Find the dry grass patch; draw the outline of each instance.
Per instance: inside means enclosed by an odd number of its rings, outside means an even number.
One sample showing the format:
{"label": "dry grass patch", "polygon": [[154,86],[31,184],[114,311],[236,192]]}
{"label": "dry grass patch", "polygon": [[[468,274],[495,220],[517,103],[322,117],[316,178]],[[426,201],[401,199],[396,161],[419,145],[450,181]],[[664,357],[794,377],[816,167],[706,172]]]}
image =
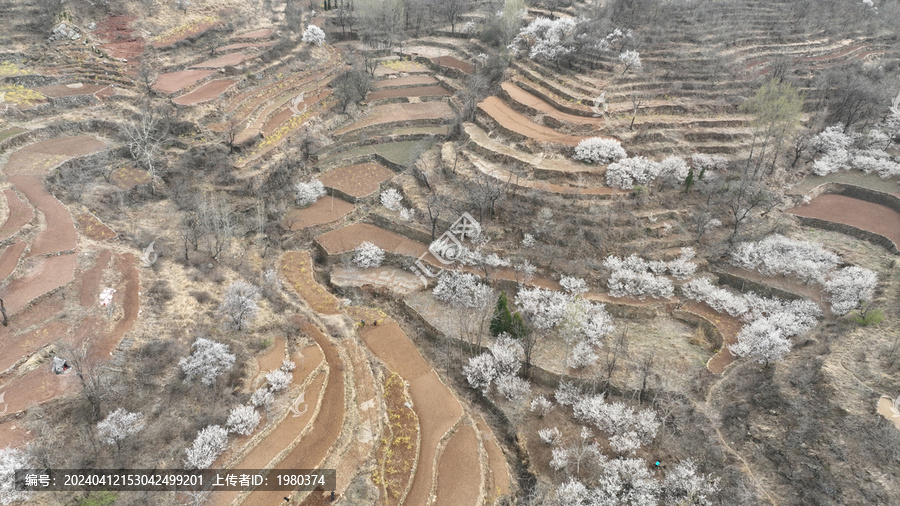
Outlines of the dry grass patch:
{"label": "dry grass patch", "polygon": [[404,381],[397,373],[393,373],[384,381],[384,401],[386,405],[387,421],[384,434],[376,452],[377,466],[372,475],[373,482],[380,487],[383,492],[378,503],[385,505],[399,505],[409,488],[416,466],[419,442],[419,426],[418,419],[414,411],[408,407],[410,400]]}

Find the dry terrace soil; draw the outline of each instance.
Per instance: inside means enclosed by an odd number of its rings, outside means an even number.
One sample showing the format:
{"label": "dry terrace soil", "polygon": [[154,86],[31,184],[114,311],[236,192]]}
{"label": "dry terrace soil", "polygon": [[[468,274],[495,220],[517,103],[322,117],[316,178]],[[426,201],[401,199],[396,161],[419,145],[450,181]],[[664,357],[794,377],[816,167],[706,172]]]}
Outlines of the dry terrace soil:
{"label": "dry terrace soil", "polygon": [[256,57],[253,55],[249,55],[242,53],[232,53],[199,63],[191,67],[197,69],[206,69],[210,68],[217,69],[240,64],[247,60]]}
{"label": "dry terrace soil", "polygon": [[599,117],[595,118],[575,115],[560,111],[540,98],[525,91],[511,82],[507,81],[501,84],[502,89],[514,100],[558,120],[570,123],[582,125],[601,125],[605,120]]}
{"label": "dry terrace soil", "polygon": [[355,205],[329,195],[318,199],[314,204],[302,209],[294,209],[286,213],[281,225],[290,230],[298,230],[328,223],[335,221],[354,211]]}
{"label": "dry terrace soil", "polygon": [[384,89],[370,93],[367,97],[367,101],[371,102],[377,100],[390,98],[407,97],[451,96],[452,92],[439,85],[432,85],[430,86],[421,86],[402,88],[394,88]]}
{"label": "dry terrace soil", "polygon": [[152,86],[154,90],[166,93],[174,93],[191,86],[215,72],[212,70],[186,70],[184,71],[173,72],[160,75]]}
{"label": "dry terrace soil", "polygon": [[211,81],[184,95],[173,100],[173,102],[179,105],[192,105],[216,99],[238,81],[231,79],[220,79]]}
{"label": "dry terrace soil", "polygon": [[324,186],[335,189],[356,198],[362,198],[372,194],[379,189],[381,183],[391,178],[395,174],[391,170],[377,163],[362,163],[332,170],[319,176],[319,180]]}
{"label": "dry terrace soil", "polygon": [[491,96],[479,104],[480,108],[503,127],[528,138],[543,142],[555,143],[570,146],[575,146],[585,137],[578,137],[562,134],[551,128],[535,123],[531,119],[515,110],[497,97]]}
{"label": "dry terrace soil", "polygon": [[392,78],[379,80],[374,85],[374,89],[380,89],[401,87],[410,86],[425,86],[435,85],[439,83],[437,79],[431,76],[423,75],[412,75],[403,77],[390,79]]}
{"label": "dry terrace soil", "polygon": [[451,120],[455,114],[453,110],[446,102],[433,102],[387,104],[375,106],[370,109],[369,115],[353,124],[336,131],[336,136],[355,130],[370,126],[401,121],[421,120],[430,119]]}
{"label": "dry terrace soil", "polygon": [[0,240],[4,240],[15,235],[23,226],[31,221],[34,217],[33,208],[25,202],[19,198],[15,191],[8,189],[3,192],[7,200],[9,212],[6,221],[0,230]]}
{"label": "dry terrace soil", "polygon": [[453,68],[461,71],[466,74],[474,74],[475,68],[472,64],[460,60],[451,56],[439,56],[431,59],[431,61],[438,65]]}
{"label": "dry terrace soil", "polygon": [[900,249],[900,214],[888,207],[842,195],[834,194],[823,194],[813,199],[809,204],[793,208],[787,212],[797,215],[816,218],[848,225],[881,235],[891,240]]}

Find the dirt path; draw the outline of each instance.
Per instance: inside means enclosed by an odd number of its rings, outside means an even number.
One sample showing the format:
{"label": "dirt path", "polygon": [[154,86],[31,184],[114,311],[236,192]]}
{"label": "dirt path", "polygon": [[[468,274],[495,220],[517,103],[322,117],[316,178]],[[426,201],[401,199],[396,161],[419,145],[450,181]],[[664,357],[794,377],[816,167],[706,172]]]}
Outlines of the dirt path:
{"label": "dirt path", "polygon": [[891,240],[900,249],[900,214],[888,207],[842,195],[834,194],[823,194],[811,200],[810,204],[793,208],[787,212],[797,215],[816,218],[848,225],[881,235]]}
{"label": "dirt path", "polygon": [[543,142],[555,143],[570,146],[575,146],[585,137],[578,137],[562,134],[548,127],[535,123],[526,116],[513,109],[497,97],[491,95],[477,106],[505,128],[528,138]]}
{"label": "dirt path", "polygon": [[159,75],[152,87],[154,90],[165,93],[174,93],[190,86],[212,74],[214,70],[187,70],[163,74]]}
{"label": "dirt path", "polygon": [[[274,467],[278,469],[312,469],[318,467],[340,434],[345,414],[344,409],[344,384],[345,368],[336,346],[312,324],[307,324],[302,329],[315,340],[324,354],[325,361],[329,368],[330,373],[319,412],[313,423],[312,430],[302,438],[298,444]],[[290,495],[283,492],[268,492],[256,491],[249,495],[241,504],[250,505],[268,506],[280,503],[285,495]]]}
{"label": "dirt path", "polygon": [[332,170],[321,175],[318,180],[327,188],[332,188],[357,198],[362,198],[372,194],[380,188],[380,184],[394,176],[394,172],[380,164],[372,162],[347,166]]}
{"label": "dirt path", "polygon": [[71,214],[64,205],[46,190],[43,180],[37,176],[11,176],[8,180],[23,193],[32,205],[44,215],[45,227],[34,239],[28,257],[53,254],[61,252],[75,250],[78,236]]}
{"label": "dirt path", "polygon": [[19,198],[15,191],[8,189],[3,192],[6,198],[8,205],[9,213],[5,222],[0,231],[0,240],[4,240],[17,234],[23,226],[30,222],[34,217],[33,209],[25,202]]}
{"label": "dirt path", "polygon": [[437,468],[437,482],[435,506],[452,506],[477,505],[482,491],[480,484],[482,480],[482,472],[478,449],[479,443],[474,428],[467,424],[463,424],[449,440],[441,453]]}
{"label": "dirt path", "polygon": [[230,79],[217,79],[209,82],[188,93],[173,100],[173,103],[180,105],[192,105],[216,99],[238,81]]}
{"label": "dirt path", "polygon": [[15,269],[21,256],[27,245],[27,244],[21,241],[17,241],[4,249],[2,254],[0,254],[0,281],[5,280]]}
{"label": "dirt path", "polygon": [[282,225],[285,229],[292,230],[299,230],[336,221],[350,213],[355,209],[354,205],[343,200],[332,196],[325,196],[309,206],[302,209],[294,209],[285,213],[282,221]]}
{"label": "dirt path", "polygon": [[725,313],[716,312],[704,303],[693,301],[689,301],[681,308],[684,310],[702,317],[716,327],[722,335],[723,340],[723,344],[718,352],[707,361],[707,367],[710,372],[718,375],[722,374],[727,366],[734,362],[736,358],[731,352],[728,346],[738,343],[736,337],[742,326],[740,320]]}
{"label": "dirt path", "polygon": [[581,125],[591,125],[598,126],[604,123],[604,118],[600,117],[595,118],[575,115],[563,112],[557,109],[540,98],[527,92],[509,81],[501,83],[501,88],[508,93],[512,99],[522,104],[561,121]]}

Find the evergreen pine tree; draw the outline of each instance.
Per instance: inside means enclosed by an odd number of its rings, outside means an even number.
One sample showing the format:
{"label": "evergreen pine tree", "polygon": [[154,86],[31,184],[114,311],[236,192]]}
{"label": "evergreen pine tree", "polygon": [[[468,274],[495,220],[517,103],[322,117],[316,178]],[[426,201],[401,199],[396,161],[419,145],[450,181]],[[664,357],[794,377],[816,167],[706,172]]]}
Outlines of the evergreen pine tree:
{"label": "evergreen pine tree", "polygon": [[513,318],[508,306],[508,299],[505,291],[500,293],[496,306],[495,311],[490,324],[490,333],[495,337],[504,332],[511,333]]}

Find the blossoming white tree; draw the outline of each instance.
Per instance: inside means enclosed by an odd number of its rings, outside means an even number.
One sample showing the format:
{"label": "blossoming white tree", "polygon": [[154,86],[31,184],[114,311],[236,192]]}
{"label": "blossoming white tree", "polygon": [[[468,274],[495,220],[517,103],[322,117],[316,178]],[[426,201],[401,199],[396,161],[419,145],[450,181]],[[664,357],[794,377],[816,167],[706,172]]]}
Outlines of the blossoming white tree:
{"label": "blossoming white tree", "polygon": [[230,432],[244,435],[248,435],[252,433],[258,425],[260,421],[260,415],[253,406],[247,405],[239,405],[232,409],[226,422],[226,426]]}
{"label": "blossoming white tree", "polygon": [[303,33],[301,41],[321,46],[325,44],[326,39],[326,35],[324,31],[316,25],[310,24]]}
{"label": "blossoming white tree", "polygon": [[660,164],[640,155],[639,157],[625,158],[609,165],[607,169],[606,178],[607,185],[611,187],[625,189],[632,189],[636,185],[646,186],[655,180],[659,174],[661,169]]}
{"label": "blossoming white tree", "polygon": [[186,451],[185,466],[190,469],[206,469],[210,467],[215,460],[227,447],[227,430],[219,425],[210,425],[200,431],[191,446]]}
{"label": "blossoming white tree", "polygon": [[295,187],[295,194],[298,205],[303,206],[309,205],[315,202],[326,193],[324,186],[318,179],[314,179],[309,182],[299,182]]}
{"label": "blossoming white tree", "polygon": [[121,450],[121,442],[126,438],[143,430],[145,425],[142,413],[130,412],[122,408],[118,408],[97,424],[98,432],[101,442],[108,445],[115,445]]}
{"label": "blossoming white tree", "polygon": [[729,260],[733,265],[750,270],[757,270],[764,275],[794,275],[808,283],[812,281],[823,282],[826,274],[836,268],[840,261],[837,255],[824,249],[818,244],[807,241],[793,239],[777,234],[773,234],[760,241],[754,242],[744,242],[737,245]]}
{"label": "blossoming white tree", "polygon": [[355,250],[355,254],[352,261],[356,265],[361,268],[373,268],[382,266],[385,256],[385,252],[378,246],[368,241],[363,241]]}
{"label": "blossoming white tree", "polygon": [[623,74],[624,74],[630,69],[638,69],[642,67],[642,63],[641,61],[639,52],[634,50],[625,50],[619,54],[618,59],[623,63],[624,67]]}
{"label": "blossoming white tree", "polygon": [[855,266],[848,266],[834,273],[825,283],[824,287],[829,296],[832,312],[837,315],[842,315],[860,307],[863,302],[871,301],[874,295],[874,290],[877,284],[877,275],[871,270]]}
{"label": "blossoming white tree", "polygon": [[575,147],[574,159],[588,163],[597,164],[606,164],[618,161],[626,157],[627,153],[618,140],[610,138],[596,137],[584,139]]}
{"label": "blossoming white tree", "polygon": [[192,344],[193,352],[190,356],[180,359],[179,364],[186,376],[185,382],[199,378],[203,385],[213,385],[218,377],[233,366],[236,358],[234,354],[230,353],[227,345],[204,338],[199,338]]}
{"label": "blossoming white tree", "polygon": [[396,211],[400,210],[403,197],[397,189],[389,188],[389,189],[382,191],[380,195],[380,201],[386,208],[392,211]]}
{"label": "blossoming white tree", "polygon": [[14,448],[0,448],[0,504],[7,505],[27,498],[27,492],[16,490],[15,479],[15,473],[16,469],[21,469],[28,468],[29,464],[29,460],[27,455],[24,451]]}
{"label": "blossoming white tree", "polygon": [[266,374],[266,379],[272,392],[278,392],[286,389],[289,387],[293,377],[291,373],[278,369],[279,370],[274,370]]}

